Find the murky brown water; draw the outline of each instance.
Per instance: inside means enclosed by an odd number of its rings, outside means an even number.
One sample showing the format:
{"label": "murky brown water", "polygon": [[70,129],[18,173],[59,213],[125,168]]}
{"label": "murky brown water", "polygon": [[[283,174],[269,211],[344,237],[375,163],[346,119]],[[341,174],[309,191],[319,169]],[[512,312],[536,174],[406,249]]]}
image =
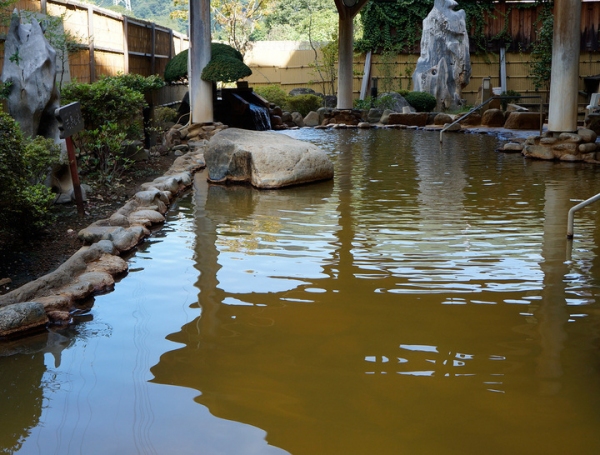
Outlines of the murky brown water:
{"label": "murky brown water", "polygon": [[587,208],[576,216],[576,237],[571,249],[565,238],[568,208],[600,191],[599,167],[526,161],[519,155],[497,155],[493,137],[448,135],[442,151],[435,133],[407,131],[300,131],[289,134],[310,139],[329,151],[336,165],[335,182],[275,191],[259,191],[244,187],[209,187],[200,174],[196,191],[171,212],[166,228],[131,259],[131,272],[110,295],[98,297],[90,314],[70,333],[33,341],[28,353],[0,359],[0,447],[8,454],[291,454],[295,455],[382,454],[600,454],[600,311],[599,206]]}

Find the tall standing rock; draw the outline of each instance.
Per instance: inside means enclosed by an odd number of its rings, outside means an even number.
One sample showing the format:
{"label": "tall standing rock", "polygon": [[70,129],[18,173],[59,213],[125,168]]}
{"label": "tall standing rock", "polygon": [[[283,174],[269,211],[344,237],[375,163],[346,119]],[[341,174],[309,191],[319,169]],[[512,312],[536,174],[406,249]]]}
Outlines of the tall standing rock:
{"label": "tall standing rock", "polygon": [[466,24],[466,15],[464,10],[453,11],[458,4],[453,0],[435,0],[434,7],[423,22],[423,30],[421,42],[421,53],[417,63],[413,78],[415,90],[428,92],[435,96],[438,101],[437,110],[453,109],[461,105],[462,90],[469,82],[471,74],[471,68],[469,50],[469,42]]}
{"label": "tall standing rock", "polygon": [[8,98],[8,107],[10,115],[18,122],[25,136],[33,137],[37,135],[58,140],[59,136],[58,126],[55,116],[55,109],[60,107],[59,93],[55,83],[56,77],[56,52],[45,38],[39,23],[34,19],[28,24],[22,24],[19,15],[15,12],[12,16],[10,27],[6,38],[4,54],[5,55],[2,76],[2,82],[12,84]]}

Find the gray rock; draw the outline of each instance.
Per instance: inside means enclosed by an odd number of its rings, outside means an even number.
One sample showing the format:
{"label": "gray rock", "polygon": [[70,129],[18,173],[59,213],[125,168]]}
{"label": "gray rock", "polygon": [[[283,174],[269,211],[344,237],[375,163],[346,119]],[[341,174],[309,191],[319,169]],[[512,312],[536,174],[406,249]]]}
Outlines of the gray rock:
{"label": "gray rock", "polygon": [[597,139],[598,136],[596,132],[592,130],[585,128],[582,128],[578,129],[577,133],[581,138],[583,142],[588,143],[594,143]]}
{"label": "gray rock", "polygon": [[321,124],[320,123],[319,119],[319,115],[316,111],[312,111],[307,114],[307,115],[303,120],[304,127],[305,126],[310,127],[314,127]]}
{"label": "gray rock", "polygon": [[454,121],[452,117],[448,114],[444,113],[438,113],[434,118],[433,124],[436,125],[443,125],[450,124]]}
{"label": "gray rock", "polygon": [[291,114],[292,120],[292,121],[295,125],[299,127],[303,127],[304,125],[303,116],[298,112],[294,112]]}
{"label": "gray rock", "polygon": [[584,143],[579,145],[579,152],[583,154],[587,154],[589,153],[596,152],[596,151],[598,147],[596,143]]}
{"label": "gray rock", "polygon": [[507,143],[503,146],[503,150],[506,152],[520,152],[523,150],[524,146],[523,144],[511,142],[512,143]]}
{"label": "gray rock", "polygon": [[258,188],[276,188],[303,183],[324,180],[333,178],[333,165],[326,153],[317,147],[309,143],[293,139],[285,135],[272,132],[258,132],[232,128],[223,131],[211,138],[205,157],[210,180],[214,182],[247,182]]}
{"label": "gray rock", "polygon": [[582,138],[577,134],[571,133],[561,133],[559,136],[559,140],[564,141],[569,143],[573,143],[578,144],[582,142]]}
{"label": "gray rock", "polygon": [[489,109],[484,112],[481,120],[481,124],[485,126],[492,127],[502,127],[505,122],[505,117],[503,111],[499,109]]}
{"label": "gray rock", "polygon": [[389,125],[402,125],[411,126],[422,127],[426,126],[428,119],[428,113],[390,113],[389,116]]}
{"label": "gray rock", "polygon": [[454,109],[461,105],[462,89],[470,82],[471,68],[469,50],[469,39],[466,26],[465,10],[453,11],[457,4],[455,0],[435,0],[434,7],[423,22],[421,44],[421,52],[413,77],[414,90],[428,92],[435,96],[438,101],[437,110]]}
{"label": "gray rock", "polygon": [[381,99],[385,98],[385,106],[389,109],[395,112],[403,112],[403,108],[410,108],[412,113],[413,109],[414,110],[406,100],[399,93],[393,92],[385,93],[380,94],[378,98]]}
{"label": "gray rock", "polygon": [[4,64],[2,74],[2,82],[10,82],[12,86],[7,100],[9,113],[19,124],[25,136],[33,137],[37,135],[59,140],[58,124],[55,115],[55,111],[60,105],[60,96],[55,82],[56,78],[56,52],[47,41],[39,24],[34,18],[30,24],[21,24],[19,15],[15,11],[11,18],[11,22],[4,46]]}
{"label": "gray rock", "polygon": [[332,115],[333,109],[329,107],[323,107],[316,110],[319,115],[319,125],[322,125],[324,120]]}
{"label": "gray rock", "polygon": [[48,322],[48,318],[45,312],[44,307],[41,303],[33,302],[25,302],[12,305],[6,307],[0,308],[0,337],[8,336],[17,332],[21,332],[42,327]]}
{"label": "gray rock", "polygon": [[387,110],[384,110],[379,121],[379,123],[381,123],[385,125],[389,124],[389,117],[390,115],[395,113],[395,112],[389,109],[385,109]]}
{"label": "gray rock", "polygon": [[367,117],[367,121],[370,123],[376,123],[380,122],[383,113],[382,109],[372,108],[368,111]]}
{"label": "gray rock", "polygon": [[462,130],[462,128],[460,124],[458,123],[453,124],[451,123],[446,123],[445,125],[444,123],[444,128],[448,128],[444,131],[451,132],[457,132]]}
{"label": "gray rock", "polygon": [[540,130],[540,114],[532,112],[511,112],[506,121],[504,126],[506,129],[527,130]]}
{"label": "gray rock", "polygon": [[555,158],[554,154],[550,148],[544,146],[538,145],[526,145],[523,150],[523,155],[527,157],[545,160],[554,160]]}

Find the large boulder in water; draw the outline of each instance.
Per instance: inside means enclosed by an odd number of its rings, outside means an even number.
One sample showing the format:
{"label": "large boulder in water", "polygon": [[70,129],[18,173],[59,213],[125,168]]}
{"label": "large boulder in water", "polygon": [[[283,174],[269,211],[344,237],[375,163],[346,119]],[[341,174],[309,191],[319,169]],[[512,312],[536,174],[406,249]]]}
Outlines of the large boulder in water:
{"label": "large boulder in water", "polygon": [[230,128],[217,133],[209,142],[205,157],[210,181],[222,183],[229,182],[249,183],[258,188],[268,189],[331,179],[334,174],[333,165],[327,154],[316,146],[307,142],[297,140],[283,134],[272,132],[262,132]]}

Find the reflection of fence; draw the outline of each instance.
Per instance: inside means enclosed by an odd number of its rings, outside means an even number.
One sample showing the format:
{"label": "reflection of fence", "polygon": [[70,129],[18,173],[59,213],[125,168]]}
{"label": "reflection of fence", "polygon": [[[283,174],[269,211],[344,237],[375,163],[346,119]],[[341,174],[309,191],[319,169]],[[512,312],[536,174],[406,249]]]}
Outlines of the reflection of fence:
{"label": "reflection of fence", "polygon": [[[17,9],[64,17],[64,28],[80,41],[79,51],[69,55],[70,75],[82,83],[96,80],[100,75],[114,75],[120,72],[141,74],[146,76],[154,74],[162,75],[168,60],[182,50],[188,48],[189,44],[187,36],[149,22],[131,18],[87,4],[77,3],[70,0],[21,0],[15,5]],[[4,39],[0,43],[0,69],[4,59]],[[0,27],[5,35],[7,27]]]}

